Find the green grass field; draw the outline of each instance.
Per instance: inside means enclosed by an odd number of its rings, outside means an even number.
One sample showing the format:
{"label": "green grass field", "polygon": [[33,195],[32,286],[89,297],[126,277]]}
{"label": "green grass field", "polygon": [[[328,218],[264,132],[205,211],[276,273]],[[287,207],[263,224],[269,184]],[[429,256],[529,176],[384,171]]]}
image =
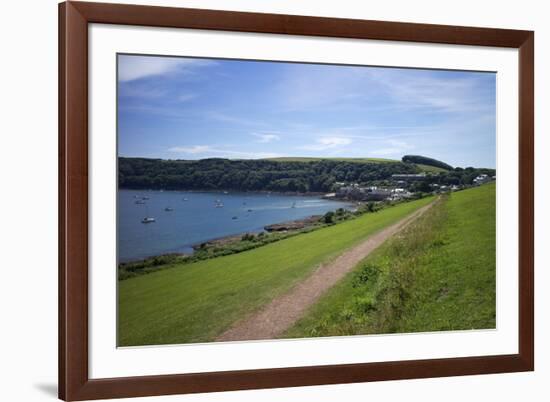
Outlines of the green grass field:
{"label": "green grass field", "polygon": [[366,214],[352,220],[280,241],[245,252],[184,265],[175,265],[159,271],[119,282],[118,295],[119,300],[118,319],[119,346],[186,343],[211,341],[233,323],[289,289],[306,276],[320,263],[334,257],[371,234],[401,219],[420,207],[430,202],[434,199],[430,197],[387,208],[379,212]]}
{"label": "green grass field", "polygon": [[284,336],[289,337],[331,336],[338,335],[477,329],[495,328],[495,313],[496,305],[495,184],[490,184],[444,196],[434,207],[397,237],[390,240],[372,254],[313,306],[303,319],[299,320]]}
{"label": "green grass field", "polygon": [[420,168],[421,171],[427,173],[435,173],[446,172],[448,171],[444,169],[439,167],[421,164],[416,164],[417,167]]}

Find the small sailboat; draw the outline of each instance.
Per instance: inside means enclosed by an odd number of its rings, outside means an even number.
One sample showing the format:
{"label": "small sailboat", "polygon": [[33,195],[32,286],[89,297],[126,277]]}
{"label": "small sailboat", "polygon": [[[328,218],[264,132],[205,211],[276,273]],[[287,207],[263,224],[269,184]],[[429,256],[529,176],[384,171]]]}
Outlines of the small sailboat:
{"label": "small sailboat", "polygon": [[296,202],[293,202],[292,206],[290,207],[292,208],[296,208]]}
{"label": "small sailboat", "polygon": [[147,205],[146,206],[146,215],[141,221],[141,223],[145,224],[152,223],[156,221],[155,218],[149,216]]}

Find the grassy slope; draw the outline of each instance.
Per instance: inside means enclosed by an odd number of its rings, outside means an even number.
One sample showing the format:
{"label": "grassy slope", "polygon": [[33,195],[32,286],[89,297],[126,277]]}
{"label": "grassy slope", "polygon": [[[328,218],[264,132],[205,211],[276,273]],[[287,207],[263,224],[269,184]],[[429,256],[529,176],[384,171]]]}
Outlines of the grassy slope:
{"label": "grassy slope", "polygon": [[363,262],[314,306],[307,315],[284,335],[287,337],[322,336],[357,334],[491,328],[495,328],[495,251],[495,184],[484,186],[455,193],[440,202],[399,237],[387,242]]}
{"label": "grassy slope", "polygon": [[416,164],[417,167],[423,172],[430,173],[434,173],[447,172],[447,170],[439,167],[421,164]]}
{"label": "grassy slope", "polygon": [[430,202],[430,197],[385,209],[377,213],[366,214],[353,220],[267,245],[256,249],[233,255],[211,259],[179,267],[168,268],[157,272],[119,282],[119,346],[133,345],[162,344],[210,341],[236,321],[287,290],[309,273],[321,262],[334,256],[371,234],[402,218],[418,208]]}

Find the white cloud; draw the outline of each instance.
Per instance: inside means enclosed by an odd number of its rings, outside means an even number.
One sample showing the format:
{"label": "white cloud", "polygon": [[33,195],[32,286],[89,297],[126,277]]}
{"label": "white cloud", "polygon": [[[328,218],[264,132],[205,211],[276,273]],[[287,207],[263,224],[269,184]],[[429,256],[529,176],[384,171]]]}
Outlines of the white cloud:
{"label": "white cloud", "polygon": [[225,123],[228,123],[238,125],[255,127],[260,130],[262,126],[266,126],[266,124],[258,120],[240,117],[237,117],[214,111],[215,112],[208,112],[205,116],[211,119]]}
{"label": "white cloud", "polygon": [[323,137],[318,140],[319,143],[328,147],[333,147],[341,145],[347,145],[351,143],[353,141],[349,138],[343,137]]}
{"label": "white cloud", "polygon": [[307,145],[299,147],[299,149],[314,151],[321,151],[341,147],[352,143],[352,139],[347,137],[329,136],[331,137],[322,137],[316,140],[316,144]]}
{"label": "white cloud", "polygon": [[258,138],[257,142],[262,143],[268,143],[273,141],[277,141],[281,139],[279,135],[273,134],[264,134],[252,133],[252,135]]}
{"label": "white cloud", "polygon": [[193,154],[197,154],[204,153],[210,151],[211,151],[211,147],[207,145],[194,145],[196,146],[182,147],[172,147],[168,149],[168,151],[173,152],[182,153]]}
{"label": "white cloud", "polygon": [[389,146],[373,150],[371,153],[374,156],[401,156],[408,150],[415,147],[403,141],[393,140],[388,140],[384,142]]}
{"label": "white cloud", "polygon": [[220,148],[216,148],[206,145],[195,145],[193,146],[177,147],[172,147],[168,149],[169,152],[180,153],[199,156],[200,154],[200,158],[209,158],[209,157],[245,159],[252,159],[273,158],[283,156],[279,154],[267,152],[255,152],[237,151]]}
{"label": "white cloud", "polygon": [[120,81],[125,82],[131,81],[147,77],[160,75],[171,74],[182,71],[188,71],[193,68],[212,65],[214,62],[207,60],[191,59],[170,57],[137,56],[127,55],[119,56],[118,71],[118,77]]}

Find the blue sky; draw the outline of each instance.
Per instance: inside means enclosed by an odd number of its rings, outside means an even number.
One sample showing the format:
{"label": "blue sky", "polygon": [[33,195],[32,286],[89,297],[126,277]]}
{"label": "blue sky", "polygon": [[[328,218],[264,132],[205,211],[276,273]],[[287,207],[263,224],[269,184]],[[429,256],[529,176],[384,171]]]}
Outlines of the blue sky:
{"label": "blue sky", "polygon": [[399,159],[406,154],[418,154],[442,160],[454,166],[495,167],[496,117],[496,75],[492,73],[465,72],[248,61],[119,55],[118,66],[118,109],[119,155],[175,159],[196,159],[219,157],[234,159],[288,156],[337,157],[375,157]]}

